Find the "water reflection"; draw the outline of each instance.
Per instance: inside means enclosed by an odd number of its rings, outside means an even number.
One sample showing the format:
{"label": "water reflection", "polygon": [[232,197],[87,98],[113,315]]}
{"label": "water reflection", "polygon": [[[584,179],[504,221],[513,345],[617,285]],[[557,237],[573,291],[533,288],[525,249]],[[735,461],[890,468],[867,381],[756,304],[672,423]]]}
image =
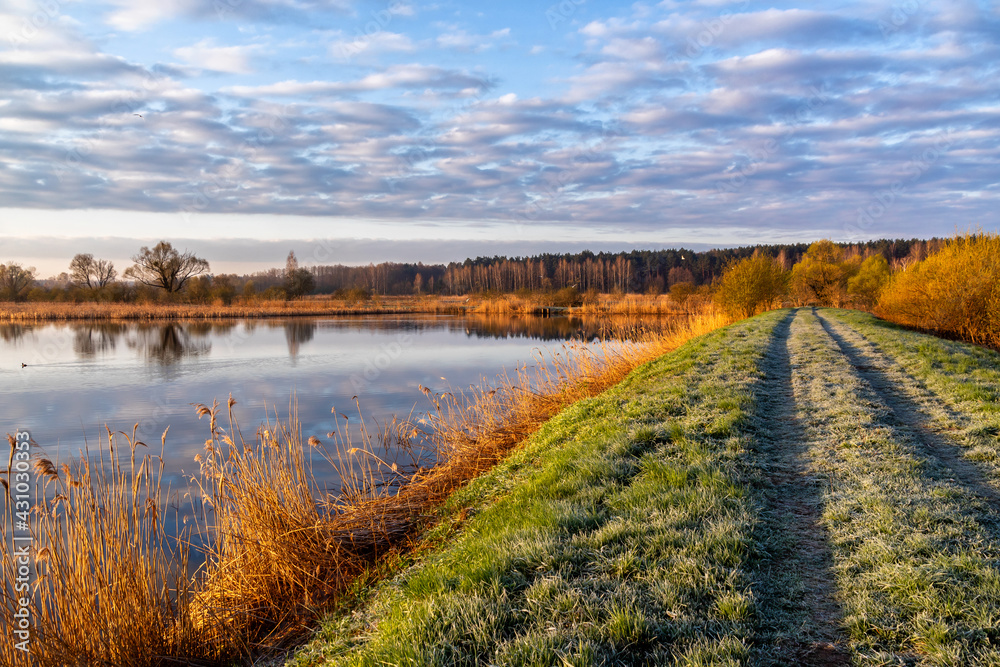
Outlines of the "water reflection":
{"label": "water reflection", "polygon": [[629,337],[631,332],[661,329],[669,320],[658,318],[616,318],[585,316],[555,316],[470,314],[466,316],[367,316],[336,318],[302,318],[271,320],[184,321],[161,323],[79,322],[52,324],[0,324],[0,340],[12,346],[38,339],[45,328],[57,327],[70,334],[74,354],[77,360],[91,361],[96,358],[114,356],[122,343],[140,359],[164,367],[173,366],[185,359],[211,355],[213,341],[225,341],[229,349],[253,338],[260,328],[283,333],[289,359],[295,361],[307,344],[313,341],[318,331],[370,333],[426,333],[434,331],[463,334],[470,339],[530,339],[539,341],[590,340],[596,338]]}
{"label": "water reflection", "polygon": [[416,333],[434,330],[463,333],[471,338],[499,339],[527,338],[544,341],[564,341],[573,339],[592,340],[596,338],[623,337],[644,330],[660,330],[672,319],[664,317],[555,316],[483,314],[470,314],[462,317],[445,317],[427,316],[422,318],[386,316],[375,316],[322,320],[318,321],[318,326],[323,329],[346,330],[361,332],[411,332]]}
{"label": "water reflection", "polygon": [[315,321],[311,320],[292,320],[284,323],[284,331],[290,358],[294,361],[298,356],[302,344],[310,342],[313,338],[317,328]]}
{"label": "water reflection", "polygon": [[78,325],[73,328],[73,349],[80,359],[89,359],[101,354],[112,352],[116,349],[118,340],[127,332],[127,326],[123,323],[92,323],[94,324]]}
{"label": "water reflection", "polygon": [[2,324],[0,327],[0,338],[2,338],[4,342],[11,343],[20,342],[30,330],[29,326],[21,324]]}
{"label": "water reflection", "polygon": [[[138,323],[132,322],[88,322],[0,325],[0,406],[0,435],[23,428],[39,443],[36,453],[65,461],[110,430],[130,432],[139,424],[139,436],[155,451],[162,435],[169,430],[163,449],[165,480],[175,489],[186,489],[188,476],[199,468],[194,456],[203,453],[208,423],[198,417],[191,405],[234,397],[234,415],[244,423],[248,436],[261,421],[297,413],[304,437],[315,435],[326,442],[326,434],[337,430],[340,412],[351,414],[351,429],[359,428],[358,412],[384,423],[396,415],[420,414],[431,406],[420,387],[439,392],[491,380],[502,371],[530,361],[539,348],[559,348],[558,342],[573,338],[589,340],[625,326],[651,328],[662,326],[662,320],[603,320],[585,317],[475,316],[471,317],[416,315]],[[317,479],[328,488],[337,488],[337,474],[316,460]]]}
{"label": "water reflection", "polygon": [[213,326],[200,323],[181,324],[177,323],[134,325],[125,340],[129,348],[136,351],[141,358],[148,362],[153,362],[163,366],[169,366],[177,363],[187,357],[206,355],[211,351],[212,343],[206,338],[212,331]]}

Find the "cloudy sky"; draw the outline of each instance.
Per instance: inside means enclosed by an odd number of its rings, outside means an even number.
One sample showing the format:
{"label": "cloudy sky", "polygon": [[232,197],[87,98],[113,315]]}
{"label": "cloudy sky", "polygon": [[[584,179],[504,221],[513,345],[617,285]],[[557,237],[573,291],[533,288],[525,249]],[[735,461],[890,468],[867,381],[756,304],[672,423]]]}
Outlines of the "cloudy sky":
{"label": "cloudy sky", "polygon": [[217,272],[279,265],[293,247],[304,263],[355,263],[390,259],[461,260],[468,255],[590,248],[739,245],[760,242],[946,235],[969,228],[998,229],[1000,168],[1000,7],[996,2],[957,0],[766,2],[612,2],[597,0],[466,2],[407,0],[0,0],[0,261],[19,260],[48,275],[64,270],[75,251],[124,260],[141,245],[164,238],[208,258]]}

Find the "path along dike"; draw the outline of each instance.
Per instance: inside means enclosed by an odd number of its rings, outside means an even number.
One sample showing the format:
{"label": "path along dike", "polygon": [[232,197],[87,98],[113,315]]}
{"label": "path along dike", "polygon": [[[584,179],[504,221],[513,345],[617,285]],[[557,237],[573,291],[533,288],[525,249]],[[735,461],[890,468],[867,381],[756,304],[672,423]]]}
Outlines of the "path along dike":
{"label": "path along dike", "polygon": [[365,593],[355,608],[327,621],[316,637],[289,661],[300,665],[1000,665],[1000,353],[902,330],[855,311],[802,308],[770,312],[706,335],[635,371],[625,381],[597,397],[579,402],[553,419],[505,462],[452,497],[425,550],[396,577]]}

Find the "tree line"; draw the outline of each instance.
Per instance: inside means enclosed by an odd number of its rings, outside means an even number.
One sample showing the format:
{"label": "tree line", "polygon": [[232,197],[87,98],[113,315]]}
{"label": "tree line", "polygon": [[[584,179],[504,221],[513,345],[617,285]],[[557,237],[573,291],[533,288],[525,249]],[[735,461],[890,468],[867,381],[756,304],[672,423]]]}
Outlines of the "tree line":
{"label": "tree line", "polygon": [[[809,244],[776,244],[696,251],[686,249],[642,250],[614,253],[547,253],[526,257],[482,257],[444,264],[386,262],[361,266],[335,265],[301,266],[291,251],[284,267],[243,275],[210,273],[209,262],[187,251],[179,252],[166,240],[151,247],[142,247],[132,258],[133,264],[120,275],[112,262],[83,252],[71,259],[68,271],[55,278],[39,281],[34,270],[15,263],[0,264],[0,300],[72,300],[135,301],[180,300],[229,303],[236,299],[289,299],[311,294],[330,294],[362,299],[377,295],[503,293],[568,289],[606,293],[682,293],[716,283],[730,265],[757,255],[768,255],[786,272],[804,260]],[[847,260],[860,262],[871,256],[880,255],[891,269],[922,259],[942,247],[944,240],[897,239],[833,245]]]}
{"label": "tree line", "polygon": [[857,253],[824,239],[811,244],[801,260],[788,269],[774,256],[761,252],[730,264],[715,286],[713,302],[735,318],[745,318],[781,305],[807,305],[860,308],[899,324],[1000,349],[1000,234],[978,232],[959,235],[945,241],[915,245],[907,256],[890,262],[881,252]]}

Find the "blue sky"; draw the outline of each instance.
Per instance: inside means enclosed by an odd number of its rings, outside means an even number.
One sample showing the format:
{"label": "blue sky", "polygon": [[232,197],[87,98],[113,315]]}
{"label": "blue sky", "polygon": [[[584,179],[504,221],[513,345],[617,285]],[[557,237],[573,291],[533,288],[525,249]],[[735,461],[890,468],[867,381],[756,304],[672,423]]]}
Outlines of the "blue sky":
{"label": "blue sky", "polygon": [[108,0],[3,0],[0,17],[0,259],[35,265],[43,276],[59,272],[76,251],[115,259],[123,267],[137,246],[165,238],[208,258],[216,272],[280,265],[290,248],[306,263],[406,260],[445,261],[483,254],[687,245],[697,247],[833,238],[838,240],[945,235],[970,228],[997,229],[1000,137],[1000,10],[996,3],[959,0],[882,2],[604,2],[596,1],[466,3],[407,0]]}

